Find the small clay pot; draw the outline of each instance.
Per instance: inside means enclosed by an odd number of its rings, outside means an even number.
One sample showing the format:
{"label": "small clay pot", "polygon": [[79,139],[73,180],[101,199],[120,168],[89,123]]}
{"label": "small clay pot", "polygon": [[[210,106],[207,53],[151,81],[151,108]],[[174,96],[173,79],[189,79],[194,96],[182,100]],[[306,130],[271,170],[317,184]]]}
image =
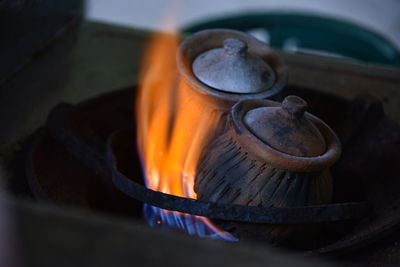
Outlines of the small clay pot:
{"label": "small clay pot", "polygon": [[[337,161],[341,152],[339,140],[333,131],[324,122],[305,111],[307,104],[303,99],[295,96],[287,96],[282,104],[267,100],[247,100],[239,102],[232,108],[228,130],[217,138],[204,150],[198,165],[194,189],[197,194],[197,198],[201,200],[229,204],[265,207],[291,207],[326,204],[331,203],[332,193],[332,180],[329,167]],[[283,243],[295,236],[299,239],[303,238],[301,233],[309,232],[302,226],[291,226],[263,225],[261,233],[266,238],[276,243]],[[242,237],[247,237],[247,233],[254,232],[245,230]],[[239,228],[245,225],[236,223],[234,228]]]}
{"label": "small clay pot", "polygon": [[241,100],[250,99],[265,99],[274,96],[283,90],[287,83],[288,75],[287,69],[280,57],[266,44],[243,32],[226,29],[212,29],[198,32],[187,38],[180,45],[177,56],[177,65],[181,79],[180,80],[180,88],[190,88],[191,95],[196,97],[204,106],[210,105],[219,110],[229,111],[234,104]]}

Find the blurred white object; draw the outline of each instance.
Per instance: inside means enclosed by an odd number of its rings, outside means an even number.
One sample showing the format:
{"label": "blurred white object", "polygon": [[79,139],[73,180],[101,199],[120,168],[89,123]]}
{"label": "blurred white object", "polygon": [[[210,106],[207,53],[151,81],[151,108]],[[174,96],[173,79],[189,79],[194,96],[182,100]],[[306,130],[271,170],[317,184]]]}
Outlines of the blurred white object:
{"label": "blurred white object", "polygon": [[400,48],[400,1],[396,0],[338,0],[334,1],[324,0],[270,0],[266,1],[252,0],[234,0],[224,1],[204,0],[200,1],[196,0],[177,1],[153,0],[140,1],[128,0],[88,0],[87,13],[87,18],[92,19],[145,28],[162,30],[162,19],[167,12],[173,11],[177,16],[177,23],[178,27],[212,18],[248,11],[261,12],[276,10],[282,10],[298,12],[310,12],[316,14],[323,15],[356,23],[366,28],[380,33],[391,41]]}
{"label": "blurred white object", "polygon": [[257,28],[249,30],[246,32],[259,40],[264,42],[268,44],[270,43],[270,35],[268,31],[264,28]]}

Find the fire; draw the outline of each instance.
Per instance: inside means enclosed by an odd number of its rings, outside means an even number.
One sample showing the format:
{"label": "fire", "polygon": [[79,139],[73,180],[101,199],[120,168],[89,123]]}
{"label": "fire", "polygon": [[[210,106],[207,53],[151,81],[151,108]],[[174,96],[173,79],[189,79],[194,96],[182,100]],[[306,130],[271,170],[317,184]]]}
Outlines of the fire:
{"label": "fire", "polygon": [[[179,81],[175,58],[179,43],[179,39],[177,33],[157,33],[152,37],[145,54],[140,77],[140,86],[136,100],[137,132],[137,142],[146,177],[146,186],[154,190],[183,197],[197,198],[193,188],[197,163],[203,148],[206,144],[221,119],[222,113],[199,102],[192,94],[191,89],[186,84]],[[218,237],[228,240],[235,240],[231,235],[218,229],[207,218],[163,210],[149,206],[145,206],[145,215],[151,225],[159,225],[184,229],[189,233],[204,236]]]}

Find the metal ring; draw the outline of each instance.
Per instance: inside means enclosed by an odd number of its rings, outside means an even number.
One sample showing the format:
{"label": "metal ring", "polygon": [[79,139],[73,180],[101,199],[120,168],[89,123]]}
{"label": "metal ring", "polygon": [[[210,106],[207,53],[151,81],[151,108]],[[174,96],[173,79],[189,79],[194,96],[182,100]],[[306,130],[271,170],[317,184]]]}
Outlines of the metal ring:
{"label": "metal ring", "polygon": [[265,208],[252,206],[232,205],[221,204],[212,202],[206,202],[193,199],[176,196],[149,189],[130,179],[119,171],[117,156],[113,150],[115,139],[127,129],[113,133],[108,140],[108,146],[107,156],[111,168],[113,184],[121,191],[127,195],[142,202],[164,209],[181,212],[193,215],[202,216],[214,219],[263,224],[301,224],[331,222],[341,221],[361,218],[368,212],[368,204],[364,202],[343,203],[315,206],[296,207],[286,208]]}

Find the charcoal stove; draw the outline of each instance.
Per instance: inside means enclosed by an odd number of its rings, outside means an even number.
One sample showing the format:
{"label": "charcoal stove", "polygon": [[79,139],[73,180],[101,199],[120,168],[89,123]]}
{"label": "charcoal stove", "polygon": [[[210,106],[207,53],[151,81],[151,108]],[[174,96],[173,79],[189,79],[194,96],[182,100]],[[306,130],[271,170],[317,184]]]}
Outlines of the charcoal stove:
{"label": "charcoal stove", "polygon": [[[35,198],[42,199],[61,205],[76,205],[92,211],[101,210],[131,216],[141,217],[142,202],[134,200],[114,188],[114,183],[125,192],[153,205],[158,203],[161,207],[168,208],[185,199],[172,198],[166,201],[161,200],[167,196],[149,191],[142,186],[141,175],[141,167],[135,153],[133,131],[128,129],[134,125],[132,110],[132,104],[135,88],[127,88],[74,105],[63,104],[53,109],[45,126],[34,135],[27,158],[26,177]],[[381,238],[383,234],[392,232],[398,223],[397,204],[396,180],[395,176],[399,126],[385,118],[380,101],[367,97],[359,97],[351,101],[344,98],[339,98],[333,94],[321,93],[324,89],[313,87],[288,85],[284,94],[296,94],[307,100],[313,113],[317,114],[333,127],[343,143],[344,151],[342,159],[333,169],[337,187],[335,198],[339,203],[368,201],[369,212],[365,213],[365,204],[349,204],[348,211],[358,211],[350,215],[354,220],[338,226],[336,240],[330,239],[324,247],[314,248],[313,252],[330,254],[334,253],[349,254],[355,250]],[[206,215],[219,220],[251,220],[250,214],[255,214],[260,224],[272,219],[257,215],[260,210],[252,212],[246,208],[245,215],[227,211],[232,207],[215,207],[205,213],[200,210],[202,203],[184,203],[185,211],[200,215]],[[313,217],[323,221],[349,219],[349,212],[329,213],[322,212],[317,208],[308,210]],[[294,219],[289,216],[293,212],[279,211],[283,220]],[[358,155],[371,155],[368,167]],[[372,178],[380,174],[386,178],[384,183],[379,183]],[[375,142],[371,140],[371,135],[385,141]],[[126,148],[119,145],[125,142]],[[298,78],[298,84],[304,83]],[[118,171],[113,170],[113,166],[117,167]],[[359,190],[361,183],[364,190]],[[330,210],[336,210],[333,205]]]}
{"label": "charcoal stove", "polygon": [[[50,113],[46,126],[38,131],[30,148],[27,160],[27,180],[35,197],[63,205],[77,205],[90,210],[101,210],[131,216],[141,217],[141,201],[166,209],[179,211],[225,221],[238,221],[250,223],[290,224],[339,222],[335,228],[335,240],[323,247],[313,249],[313,253],[340,253],[352,251],[348,249],[367,245],[369,241],[374,240],[396,225],[400,219],[396,211],[397,202],[395,191],[390,195],[385,185],[377,188],[374,182],[375,173],[363,166],[348,164],[346,160],[360,153],[372,155],[373,168],[386,169],[387,183],[393,185],[396,181],[395,174],[390,171],[397,167],[394,161],[379,157],[383,151],[392,156],[399,152],[400,127],[384,118],[379,101],[366,97],[360,97],[351,102],[307,89],[290,87],[287,91],[295,91],[303,97],[310,100],[310,108],[321,115],[336,129],[345,147],[343,157],[333,170],[337,188],[335,198],[338,204],[324,206],[284,209],[270,209],[208,203],[174,196],[151,190],[143,186],[141,167],[136,153],[131,102],[135,88],[129,88],[103,95],[77,105],[60,104]],[[385,139],[385,147],[369,138],[370,134],[385,134],[393,139]],[[358,172],[362,177],[362,181],[353,178]],[[331,109],[324,108],[324,102],[331,104]],[[365,190],[360,192],[360,182]],[[333,116],[339,110],[341,116]],[[126,195],[120,193],[113,185],[121,191]],[[380,125],[379,130],[374,125]],[[350,123],[358,120],[357,124]],[[370,200],[366,205],[365,200]]]}

